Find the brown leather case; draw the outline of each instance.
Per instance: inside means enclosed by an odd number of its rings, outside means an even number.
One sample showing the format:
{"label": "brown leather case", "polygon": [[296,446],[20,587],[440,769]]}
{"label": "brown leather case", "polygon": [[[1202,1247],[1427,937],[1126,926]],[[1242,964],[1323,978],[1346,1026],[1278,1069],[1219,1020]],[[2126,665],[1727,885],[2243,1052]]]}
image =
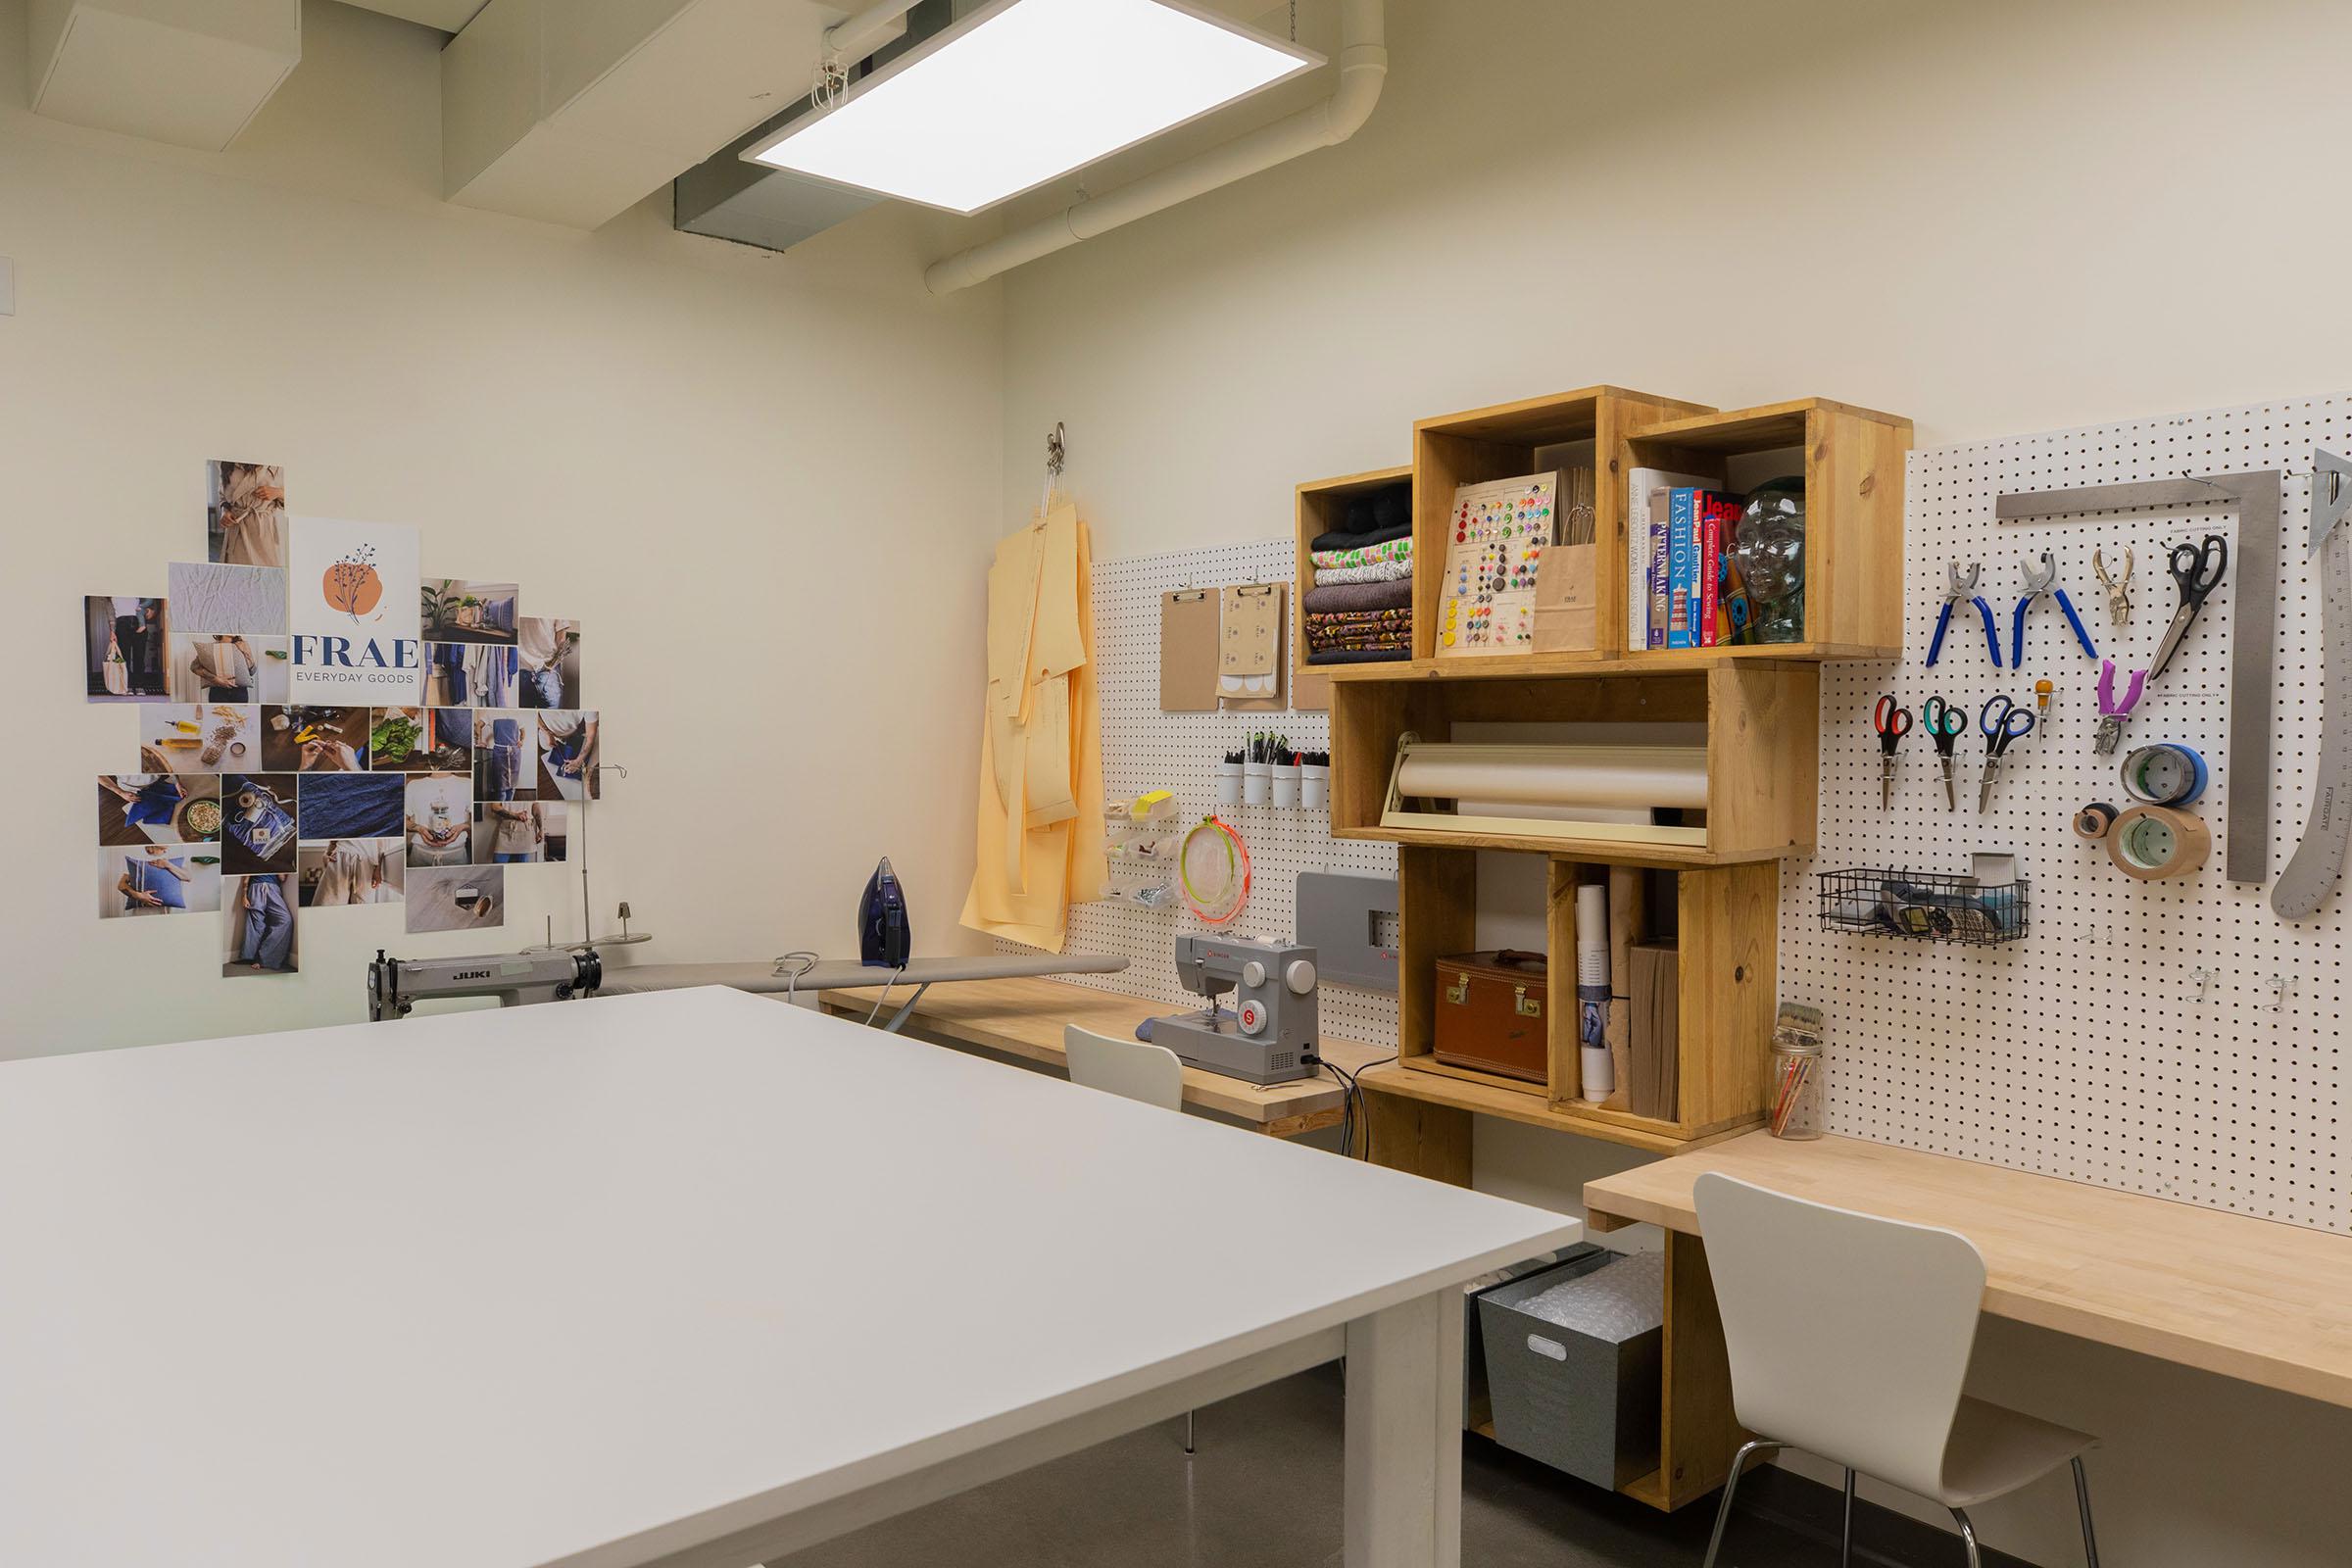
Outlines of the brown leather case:
{"label": "brown leather case", "polygon": [[1541,954],[1502,950],[1439,957],[1434,1054],[1440,1062],[1499,1074],[1539,1084],[1548,1083],[1546,958]]}

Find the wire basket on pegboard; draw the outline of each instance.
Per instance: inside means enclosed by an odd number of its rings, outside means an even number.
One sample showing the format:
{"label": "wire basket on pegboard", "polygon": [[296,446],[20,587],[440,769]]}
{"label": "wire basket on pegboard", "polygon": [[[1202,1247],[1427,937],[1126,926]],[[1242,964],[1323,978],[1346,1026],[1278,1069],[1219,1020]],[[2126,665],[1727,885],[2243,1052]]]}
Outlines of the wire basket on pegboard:
{"label": "wire basket on pegboard", "polygon": [[1827,929],[1866,932],[1969,946],[1993,946],[2017,940],[2028,932],[2028,881],[1986,883],[1968,876],[1878,868],[1819,873],[1821,924]]}

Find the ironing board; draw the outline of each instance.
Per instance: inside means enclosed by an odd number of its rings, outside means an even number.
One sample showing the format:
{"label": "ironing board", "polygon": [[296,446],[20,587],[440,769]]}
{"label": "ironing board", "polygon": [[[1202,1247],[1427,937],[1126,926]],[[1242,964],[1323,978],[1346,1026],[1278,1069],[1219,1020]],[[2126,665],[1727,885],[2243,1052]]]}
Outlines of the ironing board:
{"label": "ironing board", "polygon": [[1042,955],[1037,956],[956,956],[912,958],[904,968],[894,970],[850,959],[819,959],[803,970],[776,962],[633,965],[608,969],[596,995],[603,997],[718,986],[756,994],[793,994],[887,984],[913,988],[884,1028],[898,1032],[931,984],[1054,975],[1117,973],[1129,966],[1126,957]]}

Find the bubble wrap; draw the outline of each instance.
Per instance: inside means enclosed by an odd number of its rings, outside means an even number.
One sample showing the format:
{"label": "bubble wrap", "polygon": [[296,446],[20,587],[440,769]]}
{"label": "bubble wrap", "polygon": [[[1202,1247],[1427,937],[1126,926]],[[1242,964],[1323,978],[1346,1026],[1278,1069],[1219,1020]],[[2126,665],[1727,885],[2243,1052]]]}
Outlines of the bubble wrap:
{"label": "bubble wrap", "polygon": [[1566,1281],[1518,1303],[1519,1311],[1608,1343],[1621,1343],[1663,1325],[1664,1253],[1644,1250]]}

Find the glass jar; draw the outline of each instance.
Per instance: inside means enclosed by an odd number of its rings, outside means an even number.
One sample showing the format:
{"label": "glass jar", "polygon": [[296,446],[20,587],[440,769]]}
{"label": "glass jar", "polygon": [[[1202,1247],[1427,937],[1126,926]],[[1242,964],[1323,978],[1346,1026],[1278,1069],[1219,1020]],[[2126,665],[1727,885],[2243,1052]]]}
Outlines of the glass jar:
{"label": "glass jar", "polygon": [[1804,639],[1805,514],[1803,479],[1783,477],[1758,486],[1745,506],[1728,554],[1730,568],[1738,574],[1747,600],[1750,623],[1740,631],[1739,642],[1796,643]]}
{"label": "glass jar", "polygon": [[1800,1141],[1818,1139],[1823,1135],[1823,1080],[1826,1072],[1820,1044],[1785,1029],[1776,1033],[1771,1048],[1766,1102],[1768,1131],[1775,1137]]}

